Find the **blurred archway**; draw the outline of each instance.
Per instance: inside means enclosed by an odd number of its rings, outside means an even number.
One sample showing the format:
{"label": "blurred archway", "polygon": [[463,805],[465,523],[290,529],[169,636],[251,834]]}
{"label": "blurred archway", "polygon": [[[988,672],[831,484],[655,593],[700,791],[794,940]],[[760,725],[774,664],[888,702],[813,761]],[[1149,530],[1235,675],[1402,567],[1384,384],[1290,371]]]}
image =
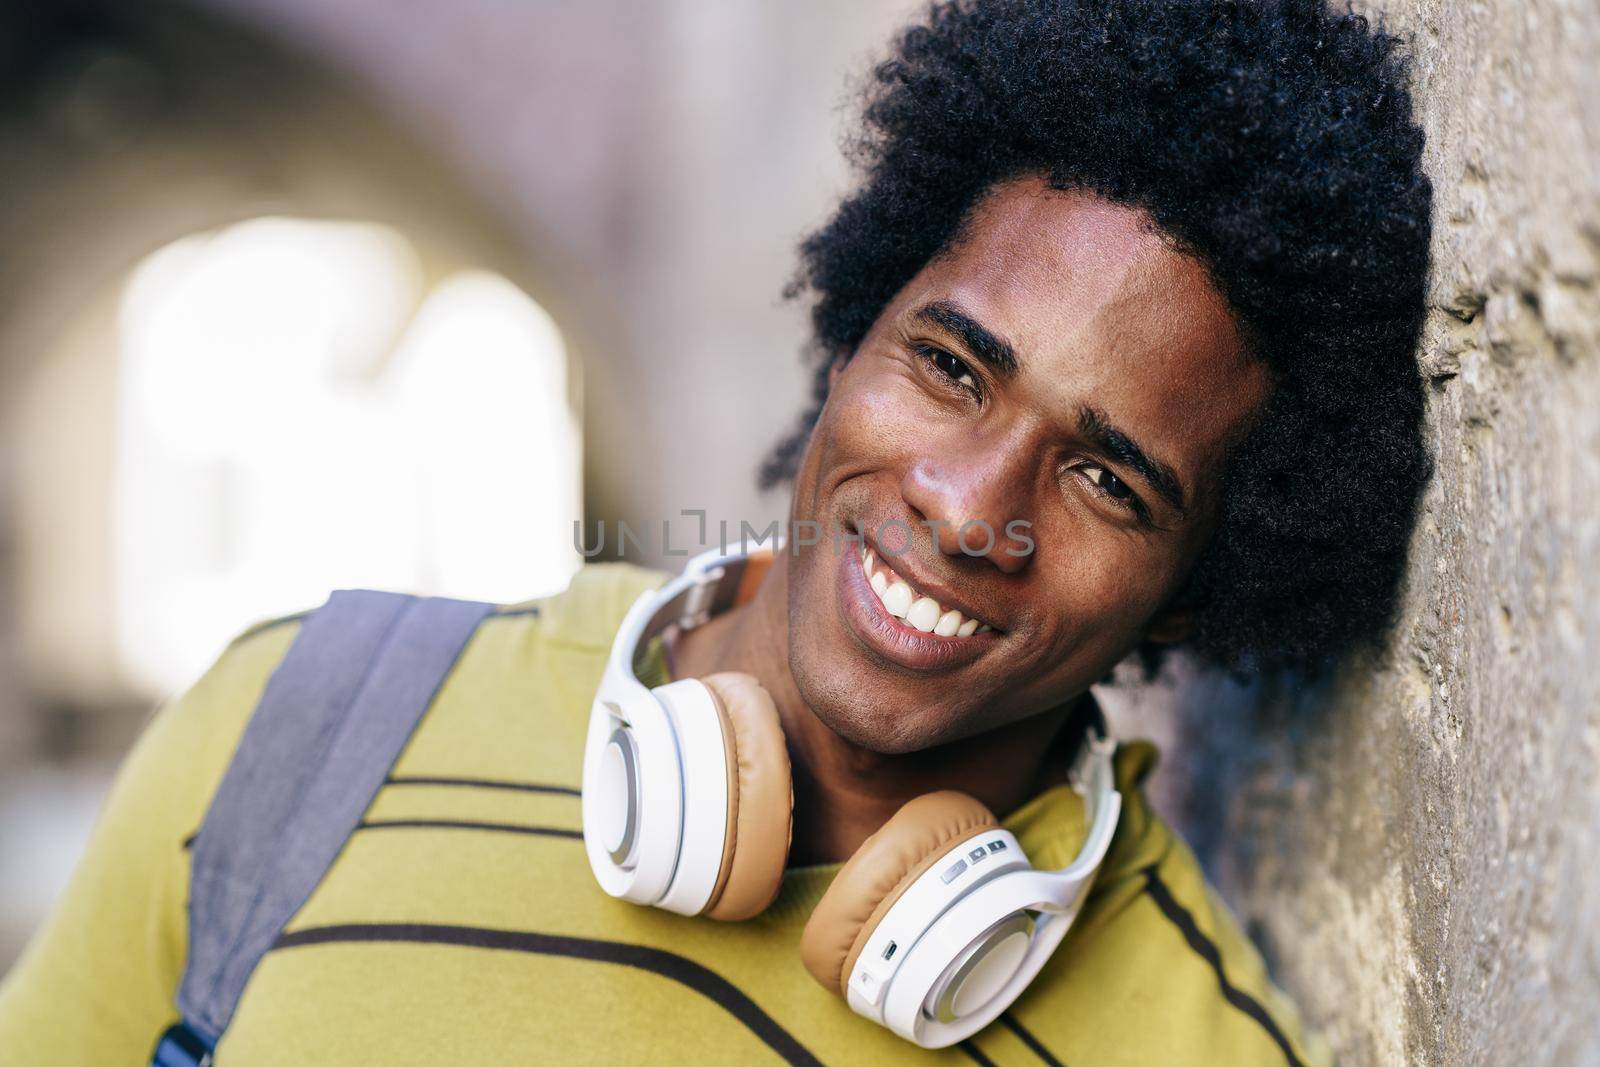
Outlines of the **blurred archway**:
{"label": "blurred archway", "polygon": [[177,5],[70,4],[1,6],[14,61],[0,79],[0,174],[10,193],[0,210],[0,459],[0,509],[6,517],[0,567],[0,754],[120,752],[154,700],[191,680],[230,635],[253,619],[312,606],[333,586],[372,585],[495,599],[522,599],[559,587],[576,564],[570,530],[580,511],[580,355],[601,316],[582,312],[568,272],[530,250],[525,214],[517,233],[454,167],[376,106],[351,78],[232,19]]}
{"label": "blurred archway", "polygon": [[[561,589],[579,562],[569,530],[579,517],[580,444],[576,417],[567,402],[567,356],[561,333],[547,312],[503,276],[483,270],[439,270],[419,248],[391,226],[267,217],[180,239],[145,258],[121,287],[113,322],[97,307],[71,328],[18,398],[16,527],[21,635],[31,666],[79,701],[123,687],[149,700],[177,690],[204,669],[221,639],[254,621],[316,604],[335,586],[362,585],[472,598],[517,599]],[[82,638],[102,616],[111,619],[110,648]]]}

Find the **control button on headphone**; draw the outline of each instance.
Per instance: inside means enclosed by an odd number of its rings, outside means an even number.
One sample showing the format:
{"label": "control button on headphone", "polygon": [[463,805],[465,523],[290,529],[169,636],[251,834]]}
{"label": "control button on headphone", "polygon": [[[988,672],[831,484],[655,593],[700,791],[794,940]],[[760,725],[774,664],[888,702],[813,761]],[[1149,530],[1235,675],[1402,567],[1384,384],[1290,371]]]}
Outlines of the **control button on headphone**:
{"label": "control button on headphone", "polygon": [[627,867],[637,834],[638,795],[637,758],[634,740],[626,727],[618,726],[611,734],[601,759],[598,794],[600,805],[599,837],[614,863]]}
{"label": "control button on headphone", "polygon": [[1027,912],[1017,912],[1002,918],[971,943],[950,965],[930,996],[932,1008],[928,1016],[940,1022],[949,1023],[980,1010],[1013,976],[1027,951],[1035,923]]}

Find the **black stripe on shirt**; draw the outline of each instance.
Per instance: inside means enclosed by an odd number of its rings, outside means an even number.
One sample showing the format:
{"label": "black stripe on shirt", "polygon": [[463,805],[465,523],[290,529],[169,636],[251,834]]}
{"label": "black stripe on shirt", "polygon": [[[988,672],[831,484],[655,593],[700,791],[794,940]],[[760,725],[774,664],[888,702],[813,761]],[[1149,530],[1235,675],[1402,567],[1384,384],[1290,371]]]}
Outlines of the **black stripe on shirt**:
{"label": "black stripe on shirt", "polygon": [[1208,963],[1215,974],[1223,996],[1230,1004],[1256,1021],[1279,1047],[1291,1067],[1304,1067],[1287,1038],[1263,1006],[1243,991],[1232,985],[1224,973],[1218,948],[1197,926],[1191,913],[1180,904],[1159,876],[1156,864],[1144,868],[1146,890],[1161,911],[1183,934],[1190,947]]}
{"label": "black stripe on shirt", "polygon": [[580,797],[582,792],[577,788],[561,785],[520,782],[498,779],[488,779],[451,776],[430,776],[392,775],[386,779],[385,786],[434,786],[465,787],[565,795]]}
{"label": "black stripe on shirt", "polygon": [[351,924],[309,928],[280,934],[273,950],[313,945],[342,943],[403,942],[516,951],[632,966],[680,982],[724,1008],[788,1063],[820,1066],[819,1061],[743,992],[726,979],[697,962],[662,949],[619,942],[509,930],[437,924],[396,923],[392,924]]}
{"label": "black stripe on shirt", "polygon": [[981,1067],[998,1067],[992,1060],[968,1038],[958,1043],[957,1047]]}
{"label": "black stripe on shirt", "polygon": [[458,820],[428,819],[387,819],[383,820],[363,820],[354,827],[354,831],[385,829],[445,829],[476,830],[583,839],[582,831],[564,828]]}
{"label": "black stripe on shirt", "polygon": [[[379,820],[364,820],[352,828],[352,833],[364,830],[391,829],[430,829],[473,830],[578,839],[583,837],[581,830],[530,825],[497,823],[465,820],[431,819],[383,819]],[[183,839],[180,847],[186,852],[192,848],[198,836],[198,830]]]}
{"label": "black stripe on shirt", "polygon": [[1041,1061],[1050,1067],[1064,1067],[1061,1061],[1054,1056],[1039,1040],[1008,1012],[1000,1014],[1000,1022],[1014,1033]]}

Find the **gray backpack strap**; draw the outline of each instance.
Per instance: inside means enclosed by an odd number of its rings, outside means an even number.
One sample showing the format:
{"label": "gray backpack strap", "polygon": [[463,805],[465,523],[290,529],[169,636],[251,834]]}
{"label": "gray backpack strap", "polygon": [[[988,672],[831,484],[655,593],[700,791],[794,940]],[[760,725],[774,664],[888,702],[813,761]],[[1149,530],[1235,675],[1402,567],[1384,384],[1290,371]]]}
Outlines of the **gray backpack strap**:
{"label": "gray backpack strap", "polygon": [[184,1020],[158,1042],[154,1063],[203,1063],[229,1023],[238,999],[257,964],[321,880],[385,780],[414,729],[478,624],[492,609],[487,604],[368,591],[340,591],[308,617],[268,683],[209,808],[193,848],[190,889],[188,958],[176,1001]]}

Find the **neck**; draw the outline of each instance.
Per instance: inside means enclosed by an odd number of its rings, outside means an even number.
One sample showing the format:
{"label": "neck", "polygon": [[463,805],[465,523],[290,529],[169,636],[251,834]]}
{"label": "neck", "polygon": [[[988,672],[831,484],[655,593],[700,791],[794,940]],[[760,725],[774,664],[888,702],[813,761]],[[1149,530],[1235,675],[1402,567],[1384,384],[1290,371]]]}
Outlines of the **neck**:
{"label": "neck", "polygon": [[788,651],[787,554],[781,551],[753,598],[680,637],[672,653],[673,677],[702,677],[722,670],[753,674],[773,697],[786,735],[793,775],[795,808],[790,865],[844,861],[906,802],[924,793],[951,788],[970,794],[1002,818],[1044,789],[1066,781],[1065,760],[1054,743],[1071,710],[1070,704],[952,743],[904,754],[881,754],[843,739],[818,718],[802,698],[790,668]]}

